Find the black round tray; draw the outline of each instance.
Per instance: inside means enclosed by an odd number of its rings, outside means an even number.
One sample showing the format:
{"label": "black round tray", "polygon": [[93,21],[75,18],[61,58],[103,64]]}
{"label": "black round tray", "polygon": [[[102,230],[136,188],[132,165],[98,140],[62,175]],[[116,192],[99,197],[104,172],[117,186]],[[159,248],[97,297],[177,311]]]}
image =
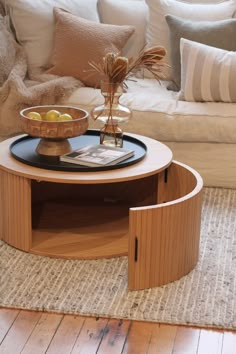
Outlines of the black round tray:
{"label": "black round tray", "polygon": [[[131,157],[121,162],[114,165],[108,166],[90,167],[59,161],[59,158],[52,157],[45,157],[35,152],[40,139],[27,136],[15,140],[10,146],[10,151],[13,157],[26,164],[32,166],[51,170],[64,171],[87,172],[110,170],[125,167],[136,163],[145,157],[147,148],[143,142],[131,136],[124,135],[123,140],[123,148],[134,150],[134,155]],[[73,150],[92,144],[99,144],[99,140],[100,132],[97,130],[88,130],[85,134],[74,138],[68,139],[71,145]]]}

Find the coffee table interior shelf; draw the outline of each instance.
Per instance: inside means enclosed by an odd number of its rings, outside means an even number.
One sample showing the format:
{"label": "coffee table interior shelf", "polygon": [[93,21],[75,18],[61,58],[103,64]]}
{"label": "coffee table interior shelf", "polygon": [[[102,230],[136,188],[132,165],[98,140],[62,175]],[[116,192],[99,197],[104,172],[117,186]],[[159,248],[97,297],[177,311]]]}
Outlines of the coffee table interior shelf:
{"label": "coffee table interior shelf", "polygon": [[0,184],[2,198],[0,205],[1,219],[0,238],[12,246],[24,251],[44,256],[57,257],[69,259],[92,259],[128,255],[128,285],[130,290],[148,288],[165,284],[178,279],[193,269],[197,262],[200,232],[202,179],[199,174],[190,167],[176,161],[172,161],[172,154],[168,147],[150,138],[132,135],[137,138],[141,138],[147,147],[147,154],[142,160],[130,166],[114,170],[89,172],[69,172],[48,170],[27,165],[15,159],[9,152],[9,147],[16,138],[12,138],[0,143]]}

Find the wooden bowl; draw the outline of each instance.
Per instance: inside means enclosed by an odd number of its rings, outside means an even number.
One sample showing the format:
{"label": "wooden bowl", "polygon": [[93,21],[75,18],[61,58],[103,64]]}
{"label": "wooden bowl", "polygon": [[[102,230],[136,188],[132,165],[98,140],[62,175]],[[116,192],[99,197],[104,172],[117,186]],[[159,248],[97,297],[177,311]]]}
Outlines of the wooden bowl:
{"label": "wooden bowl", "polygon": [[[36,150],[40,155],[51,156],[58,156],[70,152],[72,149],[68,140],[68,138],[79,136],[85,133],[88,129],[89,115],[87,111],[76,107],[53,105],[47,105],[43,106],[39,106],[29,107],[20,111],[20,118],[23,131],[33,137],[41,138],[37,147]],[[26,115],[30,112],[35,112],[40,113],[43,117],[49,110],[58,110],[61,114],[68,113],[74,119],[66,121],[51,121],[31,119]]]}

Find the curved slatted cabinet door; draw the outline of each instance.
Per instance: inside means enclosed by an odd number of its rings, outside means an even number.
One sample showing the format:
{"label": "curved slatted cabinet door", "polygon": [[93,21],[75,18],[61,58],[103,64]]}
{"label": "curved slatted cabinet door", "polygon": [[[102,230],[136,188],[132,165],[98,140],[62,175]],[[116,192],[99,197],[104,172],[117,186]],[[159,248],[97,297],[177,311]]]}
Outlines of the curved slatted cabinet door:
{"label": "curved slatted cabinet door", "polygon": [[180,278],[191,271],[198,261],[199,249],[201,214],[202,194],[203,182],[201,177],[195,170],[179,162],[174,161],[166,170],[158,175],[158,204],[156,205],[134,208],[130,209],[129,241],[128,280],[129,290],[135,290],[149,288],[166,284]]}
{"label": "curved slatted cabinet door", "polygon": [[32,233],[31,218],[31,181],[28,179],[2,170],[0,175],[1,187],[1,219],[0,226],[1,238],[7,243],[15,247],[25,251],[29,251],[31,246]]}

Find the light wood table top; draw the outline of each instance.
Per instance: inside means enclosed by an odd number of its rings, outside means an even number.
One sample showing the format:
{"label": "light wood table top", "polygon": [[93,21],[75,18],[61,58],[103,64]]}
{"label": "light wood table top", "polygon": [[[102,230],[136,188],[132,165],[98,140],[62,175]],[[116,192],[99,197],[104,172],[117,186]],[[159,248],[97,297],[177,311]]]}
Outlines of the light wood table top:
{"label": "light wood table top", "polygon": [[31,166],[18,161],[11,155],[9,148],[14,141],[23,135],[8,139],[0,143],[0,163],[1,169],[27,178],[32,179],[62,183],[94,184],[119,182],[137,179],[153,175],[163,170],[171,164],[173,155],[171,150],[167,146],[162,143],[150,138],[135,134],[127,134],[142,141],[147,147],[147,152],[144,159],[130,166],[106,171],[86,172],[73,172],[49,170]]}

